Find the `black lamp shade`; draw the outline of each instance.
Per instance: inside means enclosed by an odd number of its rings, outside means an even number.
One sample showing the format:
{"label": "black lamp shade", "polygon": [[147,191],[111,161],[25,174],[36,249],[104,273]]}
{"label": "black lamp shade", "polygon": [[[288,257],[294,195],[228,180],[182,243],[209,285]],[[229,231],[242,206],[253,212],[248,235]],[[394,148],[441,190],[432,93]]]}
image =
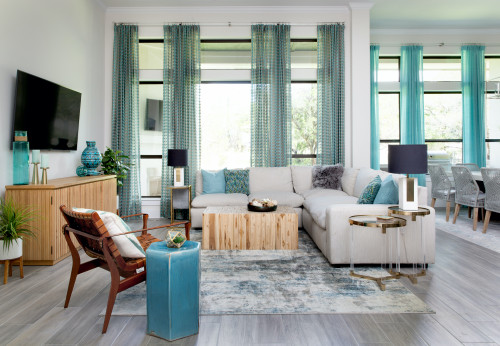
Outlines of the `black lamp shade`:
{"label": "black lamp shade", "polygon": [[188,164],[188,150],[184,149],[168,149],[168,166],[178,167],[187,166]]}
{"label": "black lamp shade", "polygon": [[427,145],[388,145],[388,170],[390,173],[405,174],[423,174],[427,173]]}

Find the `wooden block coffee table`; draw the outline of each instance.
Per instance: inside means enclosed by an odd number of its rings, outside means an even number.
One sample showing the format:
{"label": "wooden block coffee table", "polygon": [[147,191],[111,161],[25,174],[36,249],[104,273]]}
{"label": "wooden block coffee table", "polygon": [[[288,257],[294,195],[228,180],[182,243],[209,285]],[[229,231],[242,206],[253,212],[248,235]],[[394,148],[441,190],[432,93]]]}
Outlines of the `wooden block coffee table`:
{"label": "wooden block coffee table", "polygon": [[246,206],[234,206],[232,207],[207,207],[203,213],[202,249],[209,250],[227,250],[231,249],[244,250],[289,250],[298,249],[298,215],[292,207],[282,206],[278,206],[277,210],[273,212],[252,212],[248,211]]}

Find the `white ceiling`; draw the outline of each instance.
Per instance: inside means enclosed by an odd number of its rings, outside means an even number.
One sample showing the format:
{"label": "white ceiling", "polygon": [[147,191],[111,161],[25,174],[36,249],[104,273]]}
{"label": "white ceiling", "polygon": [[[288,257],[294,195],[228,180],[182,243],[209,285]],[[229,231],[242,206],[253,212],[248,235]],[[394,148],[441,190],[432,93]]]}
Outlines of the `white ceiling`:
{"label": "white ceiling", "polygon": [[[500,29],[500,0],[379,0],[365,1],[361,0],[356,2],[374,2],[371,12],[371,28],[376,29],[392,29],[396,28],[407,29],[430,29],[434,28],[445,29]],[[168,6],[181,7],[233,6],[343,6],[356,1],[349,0],[100,0],[107,8],[120,7],[164,7]]]}

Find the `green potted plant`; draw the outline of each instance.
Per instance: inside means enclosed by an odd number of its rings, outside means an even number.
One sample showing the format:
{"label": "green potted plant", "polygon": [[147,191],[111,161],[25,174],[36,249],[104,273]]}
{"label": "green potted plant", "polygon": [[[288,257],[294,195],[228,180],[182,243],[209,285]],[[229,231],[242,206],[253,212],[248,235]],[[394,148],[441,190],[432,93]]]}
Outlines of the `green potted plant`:
{"label": "green potted plant", "polygon": [[[103,155],[101,165],[101,170],[104,174],[111,175],[116,175],[117,179],[117,189],[123,185],[123,181],[127,176],[128,171],[130,170],[129,166],[125,164],[125,160],[129,160],[128,156],[122,154],[122,151],[118,150],[114,150],[108,147],[107,148]],[[118,194],[117,197],[117,208],[119,204]]]}
{"label": "green potted plant", "polygon": [[31,229],[29,224],[34,218],[34,213],[30,206],[18,206],[10,198],[0,202],[0,260],[14,259],[22,256],[22,238],[35,237],[35,235]]}

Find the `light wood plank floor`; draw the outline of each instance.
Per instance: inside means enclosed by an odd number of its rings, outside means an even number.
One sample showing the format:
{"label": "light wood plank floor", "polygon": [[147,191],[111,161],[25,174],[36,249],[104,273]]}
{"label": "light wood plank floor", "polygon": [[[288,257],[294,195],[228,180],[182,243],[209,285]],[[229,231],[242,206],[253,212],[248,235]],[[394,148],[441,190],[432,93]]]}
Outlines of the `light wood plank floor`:
{"label": "light wood plank floor", "polygon": [[[436,264],[431,266],[428,277],[420,278],[417,285],[410,284],[406,279],[402,279],[406,286],[435,310],[437,314],[311,315],[240,315],[202,316],[199,335],[169,343],[161,339],[146,335],[146,316],[125,317],[113,315],[106,335],[100,333],[103,321],[99,314],[107,300],[109,273],[97,270],[79,276],[69,309],[62,308],[72,260],[67,259],[52,267],[25,267],[25,279],[19,280],[17,266],[7,285],[0,286],[0,345],[35,345],[40,344],[65,345],[86,344],[115,345],[150,345],[163,344],[186,345],[352,345],[461,345],[500,345],[500,254],[468,242],[439,230],[436,235],[437,249]],[[443,213],[439,212],[437,217],[443,217]]]}

